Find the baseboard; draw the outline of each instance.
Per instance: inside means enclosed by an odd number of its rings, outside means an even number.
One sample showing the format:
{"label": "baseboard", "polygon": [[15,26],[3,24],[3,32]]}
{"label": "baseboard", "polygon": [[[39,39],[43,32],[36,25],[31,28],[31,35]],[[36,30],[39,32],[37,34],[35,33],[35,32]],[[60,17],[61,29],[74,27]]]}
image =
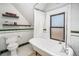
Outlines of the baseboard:
{"label": "baseboard", "polygon": [[17,47],[19,47],[29,44],[29,42],[27,42],[25,43],[21,44]]}
{"label": "baseboard", "polygon": [[0,55],[6,52],[8,52],[8,49],[7,49],[0,51]]}
{"label": "baseboard", "polygon": [[[6,52],[8,52],[8,49],[7,49],[0,51],[0,55]],[[25,43],[21,44],[17,47],[19,47],[29,44],[29,42],[27,42]]]}

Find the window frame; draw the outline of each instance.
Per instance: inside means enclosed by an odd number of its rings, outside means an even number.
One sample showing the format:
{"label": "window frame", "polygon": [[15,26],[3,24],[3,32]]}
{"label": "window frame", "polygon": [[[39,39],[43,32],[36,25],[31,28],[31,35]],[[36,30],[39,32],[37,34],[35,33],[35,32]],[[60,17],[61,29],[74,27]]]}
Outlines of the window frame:
{"label": "window frame", "polygon": [[[51,39],[64,42],[65,40],[65,12],[61,12],[63,13],[53,14],[55,15],[50,15],[50,39]],[[57,26],[51,27],[52,23],[52,16],[62,15],[60,14],[64,14],[64,27],[55,27]],[[56,39],[51,37],[51,28],[63,28],[63,32],[64,36],[63,34],[63,40]]]}

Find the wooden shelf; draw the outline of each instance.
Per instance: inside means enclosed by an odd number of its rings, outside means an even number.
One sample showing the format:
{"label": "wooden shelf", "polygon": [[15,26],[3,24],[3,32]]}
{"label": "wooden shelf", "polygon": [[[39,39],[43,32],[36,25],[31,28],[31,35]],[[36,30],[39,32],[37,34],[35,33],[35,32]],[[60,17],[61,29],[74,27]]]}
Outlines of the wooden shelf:
{"label": "wooden shelf", "polygon": [[31,27],[31,25],[20,25],[8,24],[3,24],[3,26],[24,26]]}
{"label": "wooden shelf", "polygon": [[2,14],[2,16],[7,17],[15,18],[19,18],[19,16],[10,15]]}

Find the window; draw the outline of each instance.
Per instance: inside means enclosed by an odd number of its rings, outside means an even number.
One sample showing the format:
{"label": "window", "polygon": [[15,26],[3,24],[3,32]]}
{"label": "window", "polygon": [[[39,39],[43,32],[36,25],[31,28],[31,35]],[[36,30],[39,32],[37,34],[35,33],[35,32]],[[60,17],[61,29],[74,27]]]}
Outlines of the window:
{"label": "window", "polygon": [[65,13],[58,13],[60,14],[52,15],[50,17],[50,38],[53,39],[61,41],[64,41],[65,39]]}

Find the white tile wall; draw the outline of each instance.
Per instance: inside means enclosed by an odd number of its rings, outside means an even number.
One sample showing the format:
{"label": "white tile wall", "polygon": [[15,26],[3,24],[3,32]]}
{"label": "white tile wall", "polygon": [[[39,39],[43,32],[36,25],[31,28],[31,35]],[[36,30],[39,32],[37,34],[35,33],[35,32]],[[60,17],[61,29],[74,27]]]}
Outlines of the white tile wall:
{"label": "white tile wall", "polygon": [[[29,23],[20,13],[12,4],[8,3],[3,3],[1,4],[0,5],[0,29],[11,28],[22,28],[20,27],[3,27],[2,24],[6,22],[4,21],[12,22],[16,21],[18,25],[19,24],[23,25],[21,24],[27,25],[31,25]],[[4,49],[6,49],[6,45],[4,37],[6,36],[6,37],[10,37],[14,35],[15,34],[22,36],[21,37],[21,39],[18,39],[18,44],[21,44],[26,42],[33,37],[33,30],[26,30],[22,31],[23,30],[19,31],[12,31],[0,32],[0,51]],[[17,14],[17,16],[19,16],[18,20],[17,18],[4,17],[3,18],[2,13],[6,13],[4,12],[9,12]],[[13,33],[14,33],[14,34],[13,35]],[[10,35],[11,36],[9,36],[9,35]]]}

